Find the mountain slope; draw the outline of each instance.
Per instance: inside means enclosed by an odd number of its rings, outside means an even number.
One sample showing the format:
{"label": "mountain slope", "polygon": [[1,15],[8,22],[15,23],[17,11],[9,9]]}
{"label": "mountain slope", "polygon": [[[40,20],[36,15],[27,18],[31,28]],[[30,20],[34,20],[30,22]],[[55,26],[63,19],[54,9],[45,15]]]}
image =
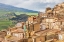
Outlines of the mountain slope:
{"label": "mountain slope", "polygon": [[13,6],[0,3],[0,11],[3,12],[1,11],[12,12],[32,12],[36,13],[37,11],[30,10],[22,8],[15,7]]}

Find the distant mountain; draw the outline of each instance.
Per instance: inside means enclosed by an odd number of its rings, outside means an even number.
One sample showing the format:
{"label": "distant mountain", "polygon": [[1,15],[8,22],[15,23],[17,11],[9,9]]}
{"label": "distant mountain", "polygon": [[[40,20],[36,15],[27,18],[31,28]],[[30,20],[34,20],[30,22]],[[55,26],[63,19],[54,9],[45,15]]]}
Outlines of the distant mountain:
{"label": "distant mountain", "polygon": [[29,10],[24,8],[20,8],[9,5],[4,4],[0,3],[0,11],[12,12],[34,12],[35,13],[39,11],[37,11]]}

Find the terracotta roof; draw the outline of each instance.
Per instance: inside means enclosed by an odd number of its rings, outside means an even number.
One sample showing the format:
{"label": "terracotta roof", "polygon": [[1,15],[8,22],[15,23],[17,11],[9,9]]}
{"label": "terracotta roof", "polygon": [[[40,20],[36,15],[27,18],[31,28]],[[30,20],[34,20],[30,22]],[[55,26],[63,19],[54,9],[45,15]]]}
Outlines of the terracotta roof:
{"label": "terracotta roof", "polygon": [[4,39],[5,38],[1,38],[0,36],[0,41],[3,41]]}
{"label": "terracotta roof", "polygon": [[47,29],[49,30],[40,31],[35,34],[40,34],[41,36],[41,34],[45,35],[45,34],[50,32],[55,33],[61,31],[57,29]]}
{"label": "terracotta roof", "polygon": [[14,36],[11,37],[6,40],[12,41],[16,41],[21,39],[20,37],[20,39]]}
{"label": "terracotta roof", "polygon": [[55,42],[64,42],[64,40],[58,40]]}
{"label": "terracotta roof", "polygon": [[25,31],[23,29],[19,28],[13,31],[10,32],[14,33],[23,33]]}

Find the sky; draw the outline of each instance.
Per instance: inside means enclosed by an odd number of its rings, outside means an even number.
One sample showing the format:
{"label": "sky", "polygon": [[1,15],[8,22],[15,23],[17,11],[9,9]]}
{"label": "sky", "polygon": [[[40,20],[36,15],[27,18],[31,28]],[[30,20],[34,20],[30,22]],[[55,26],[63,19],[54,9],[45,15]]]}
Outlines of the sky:
{"label": "sky", "polygon": [[0,0],[0,4],[1,3],[14,6],[16,7],[29,9],[32,10],[41,11],[41,12],[45,11],[46,6],[47,7],[49,7],[53,8],[56,4],[64,2],[64,0]]}

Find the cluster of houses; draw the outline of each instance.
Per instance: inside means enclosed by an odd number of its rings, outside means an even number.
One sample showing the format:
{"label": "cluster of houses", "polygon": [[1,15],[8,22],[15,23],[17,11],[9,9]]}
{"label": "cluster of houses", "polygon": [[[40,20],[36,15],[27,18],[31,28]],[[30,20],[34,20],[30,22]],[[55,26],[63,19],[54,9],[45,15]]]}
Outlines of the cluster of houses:
{"label": "cluster of houses", "polygon": [[51,7],[46,8],[46,9],[45,13],[41,12],[38,13],[38,16],[34,16],[34,15],[28,17],[28,20],[25,22],[21,22],[17,23],[14,27],[11,28],[11,27],[6,30],[4,30],[0,31],[0,42],[64,42],[64,3],[62,3],[57,5],[53,8],[49,8]]}

